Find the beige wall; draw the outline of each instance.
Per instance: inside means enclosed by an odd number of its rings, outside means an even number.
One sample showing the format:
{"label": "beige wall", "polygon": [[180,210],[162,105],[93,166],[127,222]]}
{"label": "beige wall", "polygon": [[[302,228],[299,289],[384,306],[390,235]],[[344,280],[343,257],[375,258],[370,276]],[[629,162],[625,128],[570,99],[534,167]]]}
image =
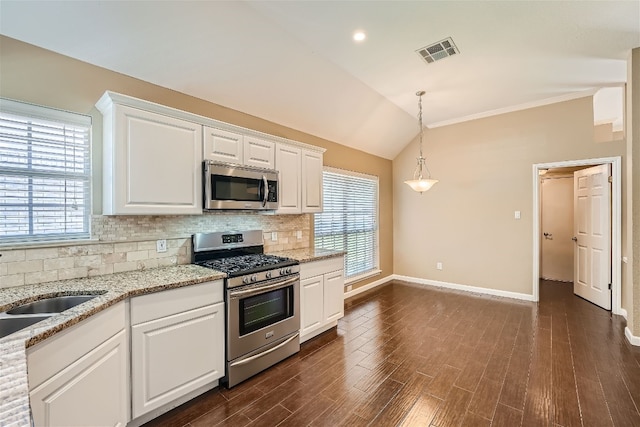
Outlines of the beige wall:
{"label": "beige wall", "polygon": [[[327,149],[324,159],[325,165],[379,176],[380,183],[380,257],[382,277],[392,274],[393,263],[392,242],[393,237],[392,184],[392,165],[390,161],[319,138],[234,110],[76,60],[5,37],[0,36],[0,96],[92,115],[93,120],[94,188],[94,213],[102,211],[99,196],[101,185],[100,155],[101,145],[101,114],[95,109],[94,104],[106,90],[110,90],[252,129],[322,147]],[[361,286],[377,278],[356,284]]]}
{"label": "beige wall", "polygon": [[[580,99],[428,130],[425,135],[425,152],[432,175],[440,181],[433,189],[422,195],[414,192],[402,182],[412,174],[417,153],[417,143],[410,144],[393,162],[394,178],[394,272],[400,275],[532,295],[533,207],[532,164],[625,155],[625,142],[594,143],[592,97]],[[521,211],[521,220],[514,220],[515,210]],[[443,271],[436,270],[436,262],[443,262]]]}

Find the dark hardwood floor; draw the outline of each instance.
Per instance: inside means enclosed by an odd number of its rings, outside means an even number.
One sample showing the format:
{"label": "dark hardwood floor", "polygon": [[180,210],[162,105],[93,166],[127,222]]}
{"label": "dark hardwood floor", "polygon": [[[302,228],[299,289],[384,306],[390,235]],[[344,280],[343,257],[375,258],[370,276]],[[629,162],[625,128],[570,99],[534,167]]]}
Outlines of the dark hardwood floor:
{"label": "dark hardwood floor", "polygon": [[640,426],[640,349],[630,346],[624,336],[625,320],[573,295],[571,284],[542,281],[539,304],[393,282],[347,302],[344,316],[338,327],[304,344],[298,354],[230,390],[216,388],[149,423],[145,427],[166,426],[335,426],[521,426]]}

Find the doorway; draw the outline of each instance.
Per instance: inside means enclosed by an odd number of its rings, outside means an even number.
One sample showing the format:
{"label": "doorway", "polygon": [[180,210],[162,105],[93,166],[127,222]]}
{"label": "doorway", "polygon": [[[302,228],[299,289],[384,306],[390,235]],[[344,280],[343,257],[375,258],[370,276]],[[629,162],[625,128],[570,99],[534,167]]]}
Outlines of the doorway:
{"label": "doorway", "polygon": [[[544,277],[542,268],[549,265],[543,265],[542,255],[543,245],[552,241],[556,236],[544,236],[543,233],[550,233],[541,227],[543,220],[543,205],[542,188],[543,182],[540,178],[550,170],[570,172],[591,166],[602,165],[610,165],[612,178],[611,197],[611,306],[612,314],[622,314],[620,285],[621,281],[621,271],[620,267],[621,253],[621,157],[590,159],[538,164],[533,165],[534,201],[533,208],[533,285],[533,301],[539,301],[539,286],[540,278]],[[566,274],[566,257],[564,261]],[[546,267],[545,272],[550,271]]]}
{"label": "doorway", "polygon": [[572,241],[574,224],[573,187],[573,172],[558,168],[541,171],[540,177],[541,219],[540,272],[541,279],[562,282],[574,282],[574,242]]}

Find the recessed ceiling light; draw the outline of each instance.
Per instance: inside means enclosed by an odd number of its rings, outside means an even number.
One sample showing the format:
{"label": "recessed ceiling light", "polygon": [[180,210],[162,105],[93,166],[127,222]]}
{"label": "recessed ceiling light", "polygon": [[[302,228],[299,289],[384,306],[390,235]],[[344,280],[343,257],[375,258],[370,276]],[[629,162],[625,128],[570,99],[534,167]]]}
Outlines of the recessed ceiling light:
{"label": "recessed ceiling light", "polygon": [[362,41],[366,39],[366,34],[362,31],[356,31],[353,35],[353,39],[358,42]]}

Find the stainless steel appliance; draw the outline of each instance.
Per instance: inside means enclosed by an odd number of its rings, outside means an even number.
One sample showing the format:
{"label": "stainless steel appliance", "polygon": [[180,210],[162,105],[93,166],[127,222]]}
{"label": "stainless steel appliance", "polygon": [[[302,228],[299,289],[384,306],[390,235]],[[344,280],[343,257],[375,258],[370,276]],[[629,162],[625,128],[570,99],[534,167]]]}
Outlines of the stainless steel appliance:
{"label": "stainless steel appliance", "polygon": [[264,254],[263,233],[259,230],[241,232],[203,233],[193,235],[193,262],[226,273],[225,286],[226,316],[226,349],[227,359],[226,374],[222,381],[229,388],[299,351],[300,308],[300,285],[298,260]]}
{"label": "stainless steel appliance", "polygon": [[209,161],[203,163],[204,209],[209,210],[235,209],[242,210],[274,210],[278,208],[278,171],[232,164]]}

